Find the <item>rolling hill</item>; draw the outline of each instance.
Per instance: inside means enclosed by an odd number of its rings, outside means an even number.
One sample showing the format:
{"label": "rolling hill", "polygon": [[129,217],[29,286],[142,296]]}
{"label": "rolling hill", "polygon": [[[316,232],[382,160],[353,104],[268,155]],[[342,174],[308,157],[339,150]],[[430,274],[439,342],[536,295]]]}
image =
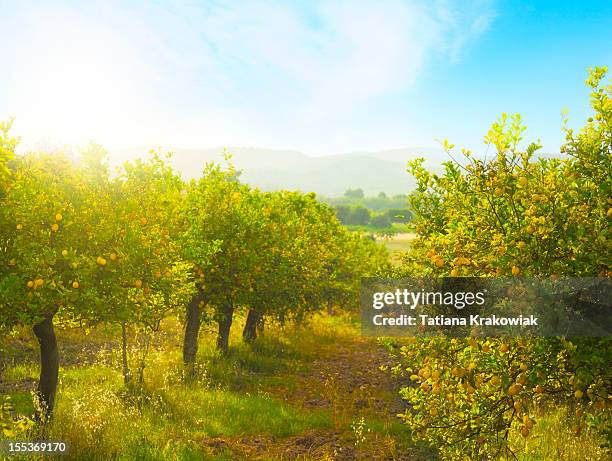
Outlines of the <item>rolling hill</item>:
{"label": "rolling hill", "polygon": [[[255,148],[232,147],[225,150],[232,154],[232,162],[241,172],[243,181],[262,190],[274,190],[281,189],[298,190],[330,196],[342,195],[348,188],[362,188],[367,195],[375,195],[382,191],[391,195],[406,193],[414,187],[414,180],[406,171],[406,162],[417,157],[424,157],[428,166],[435,170],[439,170],[442,162],[448,160],[445,153],[440,149],[432,148],[410,148],[371,152],[356,152],[315,157],[308,156],[298,151]],[[173,149],[172,163],[186,180],[198,176],[206,162],[224,162],[224,148],[213,149]],[[144,156],[150,148],[134,148],[110,152],[111,163]]]}

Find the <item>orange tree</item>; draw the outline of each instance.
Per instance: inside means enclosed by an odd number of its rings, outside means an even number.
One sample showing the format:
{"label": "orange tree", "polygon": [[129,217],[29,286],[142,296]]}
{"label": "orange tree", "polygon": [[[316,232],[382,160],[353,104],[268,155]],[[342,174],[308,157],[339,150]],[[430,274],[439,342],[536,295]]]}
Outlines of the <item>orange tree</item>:
{"label": "orange tree", "polygon": [[220,350],[227,351],[229,334],[235,309],[248,309],[243,337],[247,342],[254,339],[265,315],[283,317],[288,314],[303,316],[309,311],[319,309],[330,296],[337,301],[341,292],[354,289],[356,285],[357,263],[349,267],[348,261],[354,261],[356,256],[369,258],[360,261],[366,267],[372,253],[359,251],[349,254],[361,239],[349,238],[347,232],[337,221],[331,208],[317,201],[314,195],[284,191],[264,193],[239,183],[237,173],[231,166],[226,170],[212,164],[206,167],[202,178],[191,183],[182,212],[186,225],[182,240],[185,256],[195,265],[198,291],[188,307],[184,346],[184,363],[191,368],[195,360],[198,334],[203,310],[209,313],[208,320],[216,320],[219,325],[217,346]]}
{"label": "orange tree", "polygon": [[[293,261],[293,267],[298,269],[297,281],[301,288],[290,312],[300,320],[305,315],[312,311],[335,305],[342,304],[342,298],[352,292],[353,284],[358,278],[359,271],[355,267],[348,264],[354,254],[349,253],[352,249],[347,243],[351,241],[347,230],[339,224],[332,209],[328,206],[316,201],[314,194],[309,194],[302,199],[305,203],[295,210],[299,217],[297,232],[297,236],[293,238],[288,250]],[[365,260],[360,262],[365,266],[369,263]],[[303,267],[308,270],[299,270]],[[358,300],[354,296],[353,301]]]}
{"label": "orange tree", "polygon": [[275,200],[271,213],[267,213],[267,219],[277,238],[273,253],[275,257],[268,261],[267,270],[254,280],[256,301],[254,305],[266,312],[282,317],[287,314],[304,315],[306,311],[320,309],[322,290],[326,282],[325,276],[327,262],[338,252],[333,237],[339,226],[330,208],[316,200],[314,194],[304,194],[297,192],[281,191],[270,196]]}
{"label": "orange tree", "polygon": [[284,206],[288,204],[283,192],[262,193],[256,190],[251,190],[252,206],[257,209],[256,219],[253,224],[258,226],[251,235],[252,250],[257,256],[246,279],[241,295],[241,299],[248,311],[243,332],[243,339],[247,342],[251,342],[256,338],[258,330],[263,326],[264,316],[283,308],[287,302],[285,292],[292,289],[287,285],[291,283],[292,266],[287,256],[287,248],[292,235],[291,231],[295,224],[295,215]]}
{"label": "orange tree", "polygon": [[[596,68],[586,82],[593,90],[591,101],[594,116],[578,134],[566,129],[567,140],[562,150],[568,157],[553,159],[533,159],[539,145],[532,144],[524,150],[518,148],[523,130],[519,116],[502,116],[485,137],[485,142],[496,149],[497,157],[487,162],[474,158],[469,151],[461,151],[468,158],[466,167],[450,161],[443,176],[432,175],[421,166],[421,161],[412,162],[410,169],[418,183],[417,192],[410,197],[418,235],[396,275],[427,276],[610,276],[610,219],[612,215],[610,183],[611,175],[612,112],[611,87],[602,84],[606,69]],[[537,418],[537,409],[543,402],[568,405],[575,408],[579,423],[578,432],[588,424],[610,434],[611,342],[607,339],[557,337],[532,339],[506,338],[465,339],[415,338],[401,350],[401,370],[407,370],[416,385],[403,388],[402,395],[412,405],[403,416],[416,435],[439,447],[444,457],[451,459],[482,459],[513,451],[509,436],[513,430],[528,438]],[[453,146],[445,143],[446,149],[452,154]]]}
{"label": "orange tree", "polygon": [[[12,177],[12,173],[8,163],[14,161],[14,153],[18,140],[10,136],[9,132],[12,124],[12,120],[4,122],[0,122],[0,204],[4,205],[4,199],[9,188]],[[12,415],[12,406],[7,395],[0,403],[0,434],[8,437],[12,437],[16,434],[23,432],[28,428],[28,420],[26,419],[15,421]],[[0,222],[0,255],[3,255],[8,243],[8,229],[5,228],[7,223],[2,219]],[[13,322],[10,322],[7,314],[0,307],[0,334],[5,333],[8,328],[12,327]],[[0,260],[0,290],[4,291],[4,281],[7,271],[2,269],[6,263],[4,258]],[[5,215],[1,211],[0,216]]]}
{"label": "orange tree", "polygon": [[[22,155],[10,163],[10,177],[2,186],[0,221],[1,237],[0,254],[0,325],[9,329],[19,325],[32,326],[40,344],[41,376],[38,389],[39,417],[44,418],[51,415],[58,381],[59,357],[53,323],[90,324],[96,322],[114,322],[152,329],[169,310],[185,303],[192,290],[189,265],[181,261],[172,234],[177,219],[173,209],[181,195],[182,183],[157,156],[148,162],[127,163],[112,179],[102,160],[104,152],[94,146],[84,153],[79,165],[61,155]],[[130,371],[125,367],[127,382]]]}
{"label": "orange tree", "polygon": [[70,160],[60,155],[46,156],[27,155],[17,158],[11,165],[10,180],[3,185],[0,206],[0,324],[7,328],[12,328],[18,325],[32,326],[40,345],[41,372],[37,395],[40,403],[39,417],[43,417],[52,412],[58,377],[59,359],[53,324],[54,318],[68,319],[78,317],[76,294],[77,281],[86,276],[74,265],[69,263],[66,257],[71,249],[81,244],[85,237],[85,224],[80,218],[86,199],[87,189],[83,175]]}
{"label": "orange tree", "polygon": [[366,274],[372,274],[378,269],[386,265],[388,259],[384,248],[360,234],[348,232],[338,221],[332,209],[327,205],[317,201],[314,194],[304,194],[297,192],[281,191],[263,195],[262,222],[260,230],[261,242],[258,252],[259,258],[251,275],[249,289],[246,295],[246,304],[250,307],[242,337],[248,342],[257,336],[257,325],[263,325],[263,315],[275,317],[283,321],[288,316],[294,316],[299,320],[309,313],[325,307],[355,307],[358,303],[358,290],[360,277]]}
{"label": "orange tree", "polygon": [[184,361],[187,366],[192,366],[195,361],[202,312],[205,307],[209,307],[207,320],[215,319],[218,323],[217,348],[226,353],[228,349],[229,334],[235,308],[238,304],[254,260],[257,256],[252,250],[251,242],[256,228],[254,222],[257,218],[257,210],[252,204],[252,195],[248,186],[241,184],[238,180],[238,174],[233,167],[223,170],[219,165],[209,164],[205,167],[202,178],[191,183],[182,211],[186,226],[181,241],[185,257],[194,264],[196,277],[197,293],[188,305],[183,352]]}
{"label": "orange tree", "polygon": [[191,265],[182,259],[177,240],[181,224],[177,210],[182,200],[184,184],[161,156],[153,151],[148,159],[124,163],[112,177],[103,161],[105,153],[98,147],[92,146],[84,155],[87,162],[86,170],[90,178],[89,200],[82,217],[86,221],[87,246],[67,256],[77,265],[87,267],[93,277],[81,283],[81,290],[90,290],[97,296],[88,305],[89,311],[86,316],[89,321],[117,323],[122,326],[124,379],[127,384],[131,377],[127,354],[127,330],[131,327],[145,336],[145,347],[139,366],[139,380],[142,381],[146,355],[150,333],[158,328],[160,322],[168,313],[184,306],[194,293]]}
{"label": "orange tree", "polygon": [[336,267],[332,264],[341,251],[338,236],[346,233],[335,217],[330,207],[317,201],[314,194],[304,194],[297,192],[280,191],[266,194],[258,194],[261,199],[261,218],[259,246],[258,251],[259,257],[251,274],[245,302],[250,308],[242,338],[248,341],[255,339],[257,332],[256,325],[262,325],[264,314],[284,319],[287,314],[303,316],[307,311],[321,309],[326,287],[331,283]]}
{"label": "orange tree", "polygon": [[362,277],[369,277],[384,273],[390,269],[389,255],[385,247],[379,244],[372,238],[357,232],[347,232],[343,230],[336,235],[337,244],[339,249],[336,253],[328,262],[326,267],[328,274],[323,295],[330,311],[335,307],[354,311],[359,305],[359,291]]}

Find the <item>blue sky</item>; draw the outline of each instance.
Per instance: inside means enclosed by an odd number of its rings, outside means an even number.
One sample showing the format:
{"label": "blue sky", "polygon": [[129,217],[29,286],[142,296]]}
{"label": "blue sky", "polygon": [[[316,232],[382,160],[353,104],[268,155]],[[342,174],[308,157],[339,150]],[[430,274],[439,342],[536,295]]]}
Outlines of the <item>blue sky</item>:
{"label": "blue sky", "polygon": [[436,145],[436,139],[446,138],[458,145],[480,150],[488,125],[502,112],[521,112],[528,127],[527,140],[541,139],[547,151],[554,151],[562,143],[561,110],[569,109],[571,123],[579,126],[587,115],[589,93],[583,84],[588,66],[612,64],[612,2],[572,1],[531,2],[517,1],[415,1],[411,0],[268,2],[212,1],[206,2],[0,1],[2,64],[0,68],[0,117],[15,115],[15,132],[22,136],[25,145],[80,143],[93,139],[110,148],[150,145],[185,147],[246,146],[297,149],[311,155]]}

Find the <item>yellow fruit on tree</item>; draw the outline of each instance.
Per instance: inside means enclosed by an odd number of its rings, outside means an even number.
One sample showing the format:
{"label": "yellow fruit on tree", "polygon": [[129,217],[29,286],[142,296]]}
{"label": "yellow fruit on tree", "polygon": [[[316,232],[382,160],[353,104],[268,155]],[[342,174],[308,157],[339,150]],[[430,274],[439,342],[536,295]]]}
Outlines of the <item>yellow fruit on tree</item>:
{"label": "yellow fruit on tree", "polygon": [[64,256],[64,257],[68,255],[68,250],[64,249],[63,251],[62,249],[62,256]]}
{"label": "yellow fruit on tree", "polygon": [[444,266],[444,262],[441,258],[437,258],[434,262],[436,266],[436,267],[440,268]]}
{"label": "yellow fruit on tree", "polygon": [[113,252],[113,253],[110,254],[109,257],[111,260],[111,261],[115,261],[117,258],[117,254]]}
{"label": "yellow fruit on tree", "polygon": [[500,352],[504,353],[508,352],[509,348],[507,344],[502,344],[500,347]]}
{"label": "yellow fruit on tree", "polygon": [[55,220],[57,221],[61,221],[63,218],[61,214],[59,213],[58,212],[55,216]]}
{"label": "yellow fruit on tree", "polygon": [[495,375],[490,379],[490,383],[495,386],[499,386],[501,383],[501,379],[499,376]]}
{"label": "yellow fruit on tree", "polygon": [[490,346],[485,344],[485,345],[482,346],[482,351],[486,353],[489,352],[490,348]]}
{"label": "yellow fruit on tree", "polygon": [[28,288],[33,288],[34,286],[34,282],[30,280],[31,281],[28,281],[26,285],[27,285]]}
{"label": "yellow fruit on tree", "polygon": [[34,287],[36,288],[42,286],[44,282],[43,279],[39,278],[34,280]]}
{"label": "yellow fruit on tree", "polygon": [[59,229],[59,225],[56,223],[55,223],[51,225],[51,229],[53,232],[57,232]]}
{"label": "yellow fruit on tree", "polygon": [[521,401],[519,400],[518,400],[514,402],[513,406],[516,411],[516,412],[520,412],[523,405]]}
{"label": "yellow fruit on tree", "polygon": [[22,230],[23,228],[22,224],[17,224],[16,227],[17,230]]}
{"label": "yellow fruit on tree", "polygon": [[103,266],[105,266],[107,263],[106,259],[104,257],[100,256],[98,256],[97,260],[96,260],[98,265]]}
{"label": "yellow fruit on tree", "polygon": [[508,390],[508,394],[511,396],[513,396],[519,393],[522,388],[523,387],[519,384],[514,384],[510,386]]}
{"label": "yellow fruit on tree", "polygon": [[461,367],[454,367],[452,371],[453,376],[462,377],[465,375],[465,369],[464,369]]}
{"label": "yellow fruit on tree", "polygon": [[76,281],[75,280],[72,284],[72,287],[75,289],[79,288],[79,283]]}
{"label": "yellow fruit on tree", "polygon": [[518,276],[520,273],[521,272],[519,267],[515,266],[513,266],[512,269],[512,275],[514,276]]}
{"label": "yellow fruit on tree", "polygon": [[578,399],[582,398],[583,396],[583,392],[580,390],[576,390],[574,394],[574,396]]}
{"label": "yellow fruit on tree", "polygon": [[141,288],[143,283],[142,280],[139,279],[134,282],[134,286],[137,288]]}
{"label": "yellow fruit on tree", "polygon": [[535,386],[534,391],[536,393],[540,394],[544,393],[545,390],[543,386],[539,384]]}

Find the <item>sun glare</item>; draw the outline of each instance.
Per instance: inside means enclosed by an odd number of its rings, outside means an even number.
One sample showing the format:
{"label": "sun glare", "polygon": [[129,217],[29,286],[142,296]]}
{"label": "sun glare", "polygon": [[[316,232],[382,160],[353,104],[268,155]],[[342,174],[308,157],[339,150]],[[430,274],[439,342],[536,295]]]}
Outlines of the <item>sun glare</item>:
{"label": "sun glare", "polygon": [[130,56],[130,51],[122,46],[115,35],[100,27],[74,20],[62,31],[53,30],[53,34],[46,33],[46,25],[55,21],[46,21],[34,30],[38,31],[28,41],[14,71],[13,113],[16,117],[15,128],[25,138],[30,140],[80,144],[92,139],[108,144],[120,143],[123,135],[121,131],[124,124],[118,122],[132,116],[130,113],[137,104],[138,94],[138,84],[137,61]]}

